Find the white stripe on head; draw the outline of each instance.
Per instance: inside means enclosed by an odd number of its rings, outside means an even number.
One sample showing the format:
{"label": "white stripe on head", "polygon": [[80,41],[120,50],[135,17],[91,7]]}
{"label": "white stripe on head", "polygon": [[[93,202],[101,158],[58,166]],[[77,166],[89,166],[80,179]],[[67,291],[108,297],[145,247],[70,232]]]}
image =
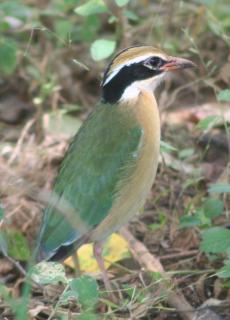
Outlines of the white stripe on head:
{"label": "white stripe on head", "polygon": [[[131,59],[123,63],[122,63],[116,67],[114,69],[103,84],[104,87],[110,80],[111,82],[112,78],[114,78],[115,74],[116,76],[120,70],[125,66],[130,66],[132,64],[138,63],[142,61],[144,61],[148,58],[153,56],[153,53],[147,53],[149,54],[142,55]],[[165,59],[165,56],[161,55],[162,54],[157,53],[157,56],[163,59]]]}

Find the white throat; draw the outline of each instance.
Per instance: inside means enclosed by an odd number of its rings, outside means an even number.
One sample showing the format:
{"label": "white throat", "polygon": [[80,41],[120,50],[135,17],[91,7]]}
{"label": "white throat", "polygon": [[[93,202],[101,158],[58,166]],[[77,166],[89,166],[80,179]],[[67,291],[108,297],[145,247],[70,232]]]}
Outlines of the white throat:
{"label": "white throat", "polygon": [[144,90],[149,91],[153,93],[153,92],[158,86],[161,83],[165,76],[165,73],[163,73],[155,77],[146,80],[136,81],[134,82],[125,89],[120,99],[119,98],[119,102],[124,102],[130,100],[136,100],[138,97],[141,91]]}

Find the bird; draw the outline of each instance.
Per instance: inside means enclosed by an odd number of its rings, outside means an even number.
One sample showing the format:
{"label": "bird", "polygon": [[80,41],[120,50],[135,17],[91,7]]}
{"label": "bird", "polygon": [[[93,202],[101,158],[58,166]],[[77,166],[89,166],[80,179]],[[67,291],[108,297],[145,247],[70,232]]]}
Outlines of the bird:
{"label": "bird", "polygon": [[161,50],[149,45],[150,46],[133,46],[122,50],[114,57],[105,70],[101,85],[101,96],[93,111],[88,117],[72,140],[65,154],[55,181],[49,202],[45,208],[37,241],[37,261],[57,261],[65,259],[83,244],[93,242],[94,254],[101,272],[106,289],[111,291],[111,285],[106,272],[102,255],[103,242],[112,233],[117,231],[137,214],[143,206],[153,184],[157,172],[160,144],[160,116],[154,92],[157,87],[170,72],[196,66],[193,62],[187,59],[170,56]]}

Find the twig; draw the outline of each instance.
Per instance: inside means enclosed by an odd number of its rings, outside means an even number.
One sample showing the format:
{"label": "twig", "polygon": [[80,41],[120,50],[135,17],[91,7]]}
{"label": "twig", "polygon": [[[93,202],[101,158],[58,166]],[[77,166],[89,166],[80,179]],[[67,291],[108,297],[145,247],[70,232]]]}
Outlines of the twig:
{"label": "twig", "polygon": [[[196,312],[191,305],[190,305],[182,294],[178,292],[175,292],[175,286],[172,280],[169,275],[165,272],[163,267],[159,260],[155,256],[150,253],[143,243],[134,238],[134,237],[126,228],[122,228],[120,232],[126,239],[129,244],[131,253],[141,266],[151,272],[156,272],[161,273],[162,277],[167,281],[162,281],[160,284],[162,289],[168,292],[167,299],[168,303],[177,310],[183,320],[192,320],[196,319]],[[170,283],[174,287],[174,291],[168,289]]]}
{"label": "twig", "polygon": [[20,153],[23,143],[25,138],[28,133],[28,132],[36,120],[32,119],[28,121],[22,130],[21,134],[18,140],[15,148],[14,151],[11,156],[8,162],[9,165],[11,165]]}
{"label": "twig", "polygon": [[26,271],[21,265],[20,263],[9,256],[2,250],[3,256],[16,267],[17,270],[24,276],[26,276],[27,272]]}
{"label": "twig", "polygon": [[181,258],[190,256],[195,255],[198,253],[198,250],[189,250],[191,251],[186,251],[177,253],[169,254],[159,257],[160,261],[165,260],[173,259],[177,258]]}

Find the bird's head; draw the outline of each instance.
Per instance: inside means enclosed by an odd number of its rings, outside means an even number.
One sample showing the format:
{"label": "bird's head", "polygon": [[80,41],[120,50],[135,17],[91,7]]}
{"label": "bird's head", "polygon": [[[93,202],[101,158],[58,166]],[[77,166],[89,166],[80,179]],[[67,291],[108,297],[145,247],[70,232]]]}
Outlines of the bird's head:
{"label": "bird's head", "polygon": [[151,46],[137,46],[135,47],[131,47],[124,50],[117,54],[106,69],[102,83],[102,98],[104,102],[113,103],[137,98],[141,90],[154,90],[162,80],[167,73],[175,70],[194,67],[194,63],[186,59],[170,56],[162,51]]}

